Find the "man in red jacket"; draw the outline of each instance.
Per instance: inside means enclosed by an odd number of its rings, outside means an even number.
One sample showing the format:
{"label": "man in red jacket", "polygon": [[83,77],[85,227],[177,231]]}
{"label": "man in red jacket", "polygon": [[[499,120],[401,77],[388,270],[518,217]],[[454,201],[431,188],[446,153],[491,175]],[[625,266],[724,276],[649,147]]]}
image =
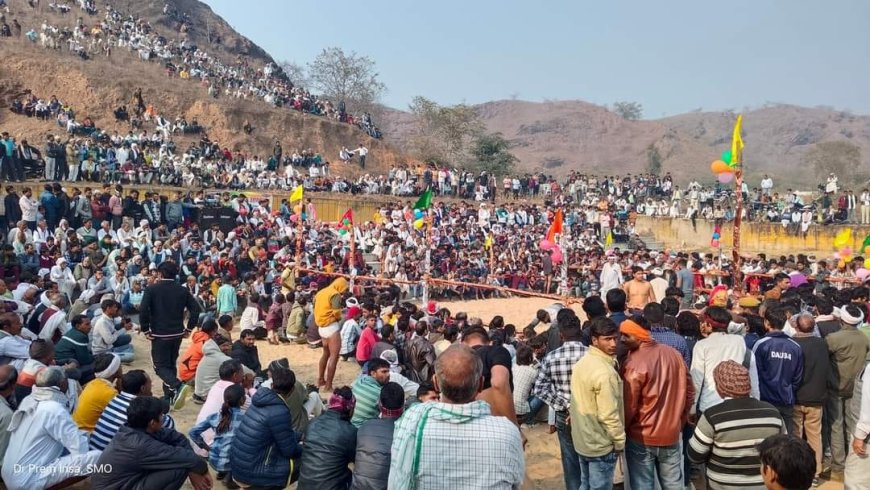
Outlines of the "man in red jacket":
{"label": "man in red jacket", "polygon": [[620,326],[623,344],[628,348],[629,353],[623,367],[625,426],[627,439],[626,456],[631,488],[653,488],[656,473],[661,488],[680,488],[684,486],[682,455],[680,444],[682,429],[687,420],[694,395],[694,389],[685,363],[679,352],[674,348],[655,342],[643,319],[623,321]]}

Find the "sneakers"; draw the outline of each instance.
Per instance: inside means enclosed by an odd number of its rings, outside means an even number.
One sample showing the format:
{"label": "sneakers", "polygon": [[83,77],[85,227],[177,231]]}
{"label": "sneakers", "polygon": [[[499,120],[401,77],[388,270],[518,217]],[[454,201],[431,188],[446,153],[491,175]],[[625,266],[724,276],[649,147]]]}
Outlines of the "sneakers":
{"label": "sneakers", "polygon": [[189,395],[191,390],[191,386],[186,384],[182,384],[181,386],[175,393],[170,400],[170,407],[172,411],[177,411],[182,409],[185,405],[187,396]]}
{"label": "sneakers", "polygon": [[818,487],[820,484],[820,480],[818,477],[814,477],[812,483],[812,487]]}
{"label": "sneakers", "polygon": [[206,401],[205,398],[203,398],[195,394],[193,394],[191,398],[194,403],[198,405],[202,405]]}

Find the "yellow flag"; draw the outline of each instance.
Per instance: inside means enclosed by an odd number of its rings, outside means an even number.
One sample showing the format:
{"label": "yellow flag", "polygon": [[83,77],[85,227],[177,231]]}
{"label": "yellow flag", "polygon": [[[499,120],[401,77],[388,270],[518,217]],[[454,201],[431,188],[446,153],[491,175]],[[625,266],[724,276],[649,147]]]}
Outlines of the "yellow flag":
{"label": "yellow flag", "polygon": [[297,201],[302,200],[303,198],[303,187],[300,183],[293,191],[291,195],[289,200],[291,203]]}
{"label": "yellow flag", "polygon": [[609,248],[612,246],[613,242],[613,237],[612,232],[608,232],[608,234],[605,241],[605,249]]}
{"label": "yellow flag", "polygon": [[734,128],[732,140],[731,153],[732,157],[731,166],[734,166],[738,164],[742,164],[742,153],[744,146],[741,134],[742,124],[742,114],[738,115]]}
{"label": "yellow flag", "polygon": [[487,235],[484,245],[485,249],[488,250],[492,247],[492,235]]}

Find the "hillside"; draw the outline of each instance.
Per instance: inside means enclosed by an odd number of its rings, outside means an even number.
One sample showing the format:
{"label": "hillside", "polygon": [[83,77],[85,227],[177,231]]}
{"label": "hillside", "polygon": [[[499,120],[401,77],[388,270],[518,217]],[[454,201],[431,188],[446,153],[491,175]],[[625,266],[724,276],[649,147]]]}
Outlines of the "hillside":
{"label": "hillside", "polygon": [[[79,121],[90,116],[101,129],[126,133],[130,128],[124,123],[115,123],[112,110],[122,104],[129,105],[135,88],[141,87],[145,104],[154,104],[156,110],[171,120],[182,114],[189,120],[196,118],[210,139],[228,148],[255,154],[269,154],[276,140],[280,141],[286,153],[310,148],[334,163],[342,146],[355,148],[361,141],[371,150],[366,171],[383,172],[392,164],[407,161],[403,155],[382,141],[371,139],[357,127],[283,108],[278,108],[258,99],[237,99],[222,95],[217,98],[209,97],[206,88],[197,81],[168,76],[161,61],[141,61],[135,53],[123,48],[114,48],[111,57],[96,55],[85,61],[69,52],[65,45],[56,50],[41,47],[39,42],[32,43],[23,38],[0,38],[0,55],[5,60],[0,69],[0,129],[39,144],[48,133],[58,134],[61,130],[52,122],[44,122],[13,114],[7,109],[11,101],[22,96],[28,90],[46,100],[52,95],[73,106]],[[170,0],[170,7],[186,14],[191,26],[182,34],[179,30],[181,15],[163,15],[163,1],[111,0],[110,5],[126,15],[131,14],[149,23],[155,32],[169,40],[179,41],[186,36],[187,43],[202,47],[211,55],[230,65],[241,59],[254,68],[260,69],[273,60],[265,51],[234,31],[206,5],[195,0]],[[30,8],[24,0],[11,2],[7,20],[17,19],[25,32],[33,27],[38,33],[43,22],[71,30],[80,16],[89,27],[103,19],[104,11],[89,17],[75,7],[65,16],[41,6],[39,11]],[[357,166],[343,168],[333,165],[333,171],[347,175],[359,174]],[[255,128],[251,135],[244,134],[241,129],[247,119]],[[186,147],[186,139],[182,137],[179,146]]]}
{"label": "hillside", "polygon": [[[730,113],[694,112],[657,120],[627,121],[600,106],[581,101],[559,101],[535,102],[503,100],[476,105],[477,110],[489,131],[501,133],[514,144],[512,151],[520,159],[519,168],[524,171],[539,171],[562,176],[574,171],[609,174],[634,173],[646,171],[648,145],[655,145],[664,159],[663,170],[682,178],[691,177],[710,179],[709,164],[729,146],[735,115]],[[794,172],[803,156],[815,143],[836,140],[848,140],[861,147],[863,160],[860,172],[870,172],[870,118],[828,109],[778,105],[750,111],[744,115],[745,162],[751,179],[770,172],[781,183],[813,185],[817,182],[811,170]],[[386,137],[401,147],[415,128],[413,116],[403,111],[388,111],[382,122]]]}

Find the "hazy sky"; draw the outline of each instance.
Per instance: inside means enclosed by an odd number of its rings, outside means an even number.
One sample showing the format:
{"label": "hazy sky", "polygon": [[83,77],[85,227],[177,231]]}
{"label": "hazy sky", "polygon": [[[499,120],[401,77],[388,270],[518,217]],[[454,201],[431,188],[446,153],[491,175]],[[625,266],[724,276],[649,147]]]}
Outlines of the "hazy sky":
{"label": "hazy sky", "polygon": [[526,100],[581,99],[602,105],[622,100],[642,102],[647,119],[702,108],[706,110],[739,109],[772,101],[810,106],[824,105],[870,114],[870,0],[740,0],[717,2],[690,0],[630,0],[594,1],[442,0],[434,2],[403,0],[204,0],[236,29],[267,50],[275,59],[308,63],[325,47],[335,46],[372,57],[388,90],[384,102],[404,110],[413,96],[423,95],[443,104],[472,103],[515,97]]}

